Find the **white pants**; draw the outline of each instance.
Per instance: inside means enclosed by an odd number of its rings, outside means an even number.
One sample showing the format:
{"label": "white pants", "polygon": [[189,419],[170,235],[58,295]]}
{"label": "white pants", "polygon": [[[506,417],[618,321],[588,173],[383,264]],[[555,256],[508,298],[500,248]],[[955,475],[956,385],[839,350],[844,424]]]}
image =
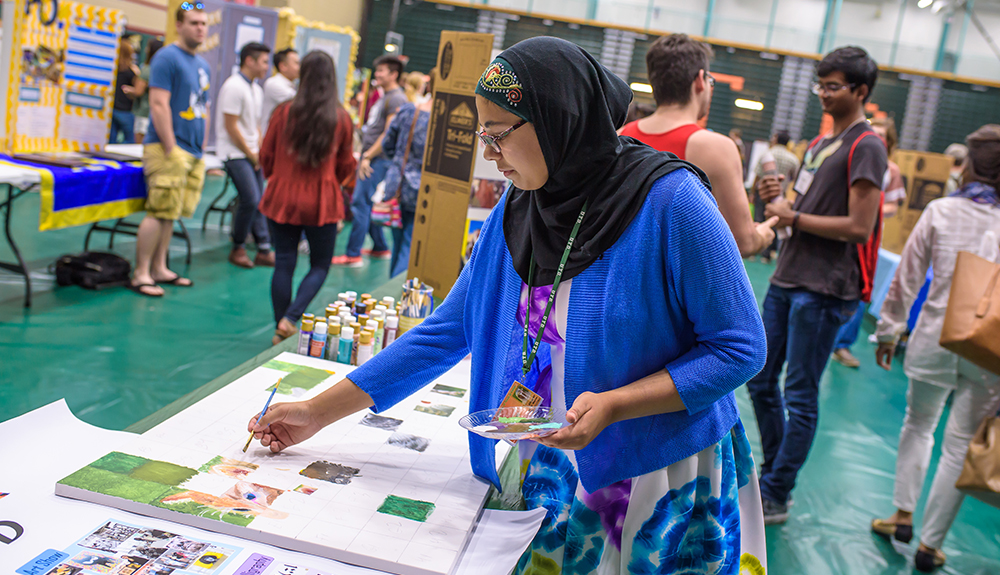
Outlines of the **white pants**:
{"label": "white pants", "polygon": [[[984,418],[994,414],[1000,404],[1000,376],[987,375],[970,364],[961,366],[948,420],[946,426],[942,452],[927,503],[920,541],[930,548],[940,549],[965,497],[954,486],[961,472],[968,447],[973,435]],[[911,378],[908,389],[906,414],[900,438],[896,470],[894,505],[902,511],[914,512],[922,490],[934,443],[934,434],[947,399],[952,389]]]}

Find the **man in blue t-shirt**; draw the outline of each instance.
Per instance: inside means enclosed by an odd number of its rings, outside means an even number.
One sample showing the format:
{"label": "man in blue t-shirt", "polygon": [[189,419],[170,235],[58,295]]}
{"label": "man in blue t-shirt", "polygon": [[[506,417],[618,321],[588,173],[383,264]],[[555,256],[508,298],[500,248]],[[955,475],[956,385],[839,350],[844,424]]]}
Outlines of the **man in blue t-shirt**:
{"label": "man in blue t-shirt", "polygon": [[193,283],[168,269],[166,260],[175,220],[181,217],[191,217],[199,203],[205,172],[202,153],[207,131],[209,76],[209,64],[194,52],[204,42],[207,32],[207,15],[200,4],[183,2],[176,12],[177,42],[159,50],[151,62],[149,93],[151,124],[144,140],[143,167],[147,182],[146,216],[138,228],[136,265],[130,285],[132,290],[149,297],[161,297],[164,291],[157,283],[189,287]]}

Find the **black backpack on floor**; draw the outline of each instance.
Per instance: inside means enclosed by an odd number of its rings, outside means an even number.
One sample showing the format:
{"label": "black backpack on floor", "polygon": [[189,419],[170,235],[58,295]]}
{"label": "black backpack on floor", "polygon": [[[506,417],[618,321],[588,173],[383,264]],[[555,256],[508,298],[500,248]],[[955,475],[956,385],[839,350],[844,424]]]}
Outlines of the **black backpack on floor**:
{"label": "black backpack on floor", "polygon": [[57,260],[55,266],[56,282],[60,286],[78,285],[87,289],[98,290],[105,288],[125,285],[130,279],[131,266],[129,262],[116,254],[100,252],[84,252],[77,255],[64,255]]}

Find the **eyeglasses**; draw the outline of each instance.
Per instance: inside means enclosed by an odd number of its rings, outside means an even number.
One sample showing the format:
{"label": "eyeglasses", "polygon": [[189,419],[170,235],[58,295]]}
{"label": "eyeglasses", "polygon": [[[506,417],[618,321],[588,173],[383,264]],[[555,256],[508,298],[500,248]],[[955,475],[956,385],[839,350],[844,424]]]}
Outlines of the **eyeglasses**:
{"label": "eyeglasses", "polygon": [[185,1],[181,4],[180,8],[186,11],[197,10],[204,10],[204,4],[200,2],[197,2],[193,4]]}
{"label": "eyeglasses", "polygon": [[705,79],[709,87],[710,88],[714,88],[715,82],[716,84],[716,79],[707,71],[705,71],[704,74]]}
{"label": "eyeglasses", "polygon": [[503,153],[499,145],[500,140],[506,137],[515,130],[527,123],[527,120],[522,120],[512,126],[506,130],[495,136],[488,135],[485,131],[477,132],[478,136],[483,143],[497,153]]}
{"label": "eyeglasses", "polygon": [[811,92],[816,95],[818,95],[822,92],[829,94],[836,94],[844,90],[853,89],[858,86],[852,83],[846,85],[834,83],[821,84],[817,82],[811,86]]}

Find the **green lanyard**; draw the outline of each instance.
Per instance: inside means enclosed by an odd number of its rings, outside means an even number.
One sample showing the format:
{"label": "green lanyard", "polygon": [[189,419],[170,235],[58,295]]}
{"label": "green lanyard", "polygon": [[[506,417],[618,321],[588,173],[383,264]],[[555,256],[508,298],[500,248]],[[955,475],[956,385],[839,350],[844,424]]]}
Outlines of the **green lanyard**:
{"label": "green lanyard", "polygon": [[522,373],[525,377],[530,369],[538,350],[561,280],[564,269],[589,204],[588,199],[584,205],[573,228],[556,273],[552,288],[530,355],[528,355],[528,345],[530,321],[530,311],[532,304],[532,286],[535,269],[535,261],[532,253],[529,264],[528,291],[528,296],[524,326],[524,335],[522,353]]}

